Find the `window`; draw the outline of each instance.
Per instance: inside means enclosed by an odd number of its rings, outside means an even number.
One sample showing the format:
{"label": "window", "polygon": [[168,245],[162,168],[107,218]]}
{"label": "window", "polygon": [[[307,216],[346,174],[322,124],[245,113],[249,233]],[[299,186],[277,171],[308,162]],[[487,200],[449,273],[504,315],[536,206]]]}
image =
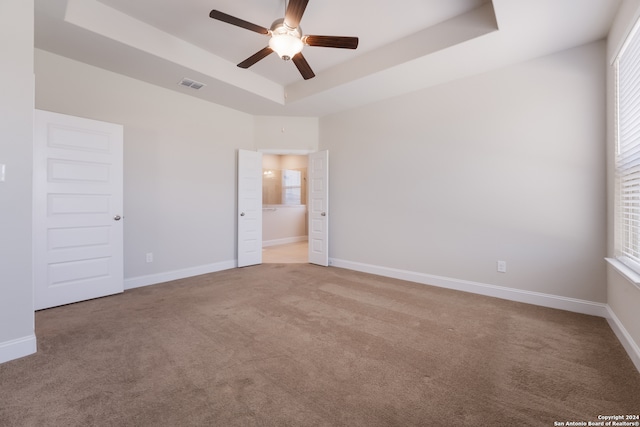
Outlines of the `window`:
{"label": "window", "polygon": [[301,197],[302,195],[302,175],[300,170],[283,170],[283,204],[292,205],[296,205],[303,204]]}
{"label": "window", "polygon": [[628,37],[614,62],[616,81],[616,205],[616,257],[628,267],[640,274],[640,35],[637,23]]}

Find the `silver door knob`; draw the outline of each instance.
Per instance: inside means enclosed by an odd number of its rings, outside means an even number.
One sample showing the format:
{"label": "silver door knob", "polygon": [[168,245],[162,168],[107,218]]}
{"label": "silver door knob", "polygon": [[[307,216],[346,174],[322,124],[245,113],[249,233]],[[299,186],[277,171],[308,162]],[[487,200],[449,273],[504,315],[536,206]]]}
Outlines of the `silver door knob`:
{"label": "silver door knob", "polygon": [[243,212],[239,215],[241,216],[245,216],[245,213]]}
{"label": "silver door knob", "polygon": [[322,212],[321,215],[321,216],[325,217],[323,216],[326,216],[326,212]]}
{"label": "silver door knob", "polygon": [[112,218],[116,221],[119,221],[121,218],[121,216],[117,215]]}

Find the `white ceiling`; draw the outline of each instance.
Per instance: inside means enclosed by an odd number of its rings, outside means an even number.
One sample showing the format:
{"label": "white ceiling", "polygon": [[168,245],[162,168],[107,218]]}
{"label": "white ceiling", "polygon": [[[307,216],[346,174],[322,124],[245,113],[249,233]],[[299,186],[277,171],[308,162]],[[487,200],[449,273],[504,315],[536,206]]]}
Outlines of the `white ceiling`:
{"label": "white ceiling", "polygon": [[[304,81],[293,63],[283,61],[273,54],[246,70],[234,66],[267,45],[269,37],[209,18],[209,11],[215,9],[267,28],[284,15],[285,0],[35,0],[35,44],[38,48],[252,114],[320,116],[377,101],[605,38],[621,0],[403,0],[374,2],[362,0],[310,0],[301,22],[305,34],[357,36],[360,42],[357,50],[305,47],[303,53],[317,77]],[[176,84],[185,76],[208,85],[198,91]]]}

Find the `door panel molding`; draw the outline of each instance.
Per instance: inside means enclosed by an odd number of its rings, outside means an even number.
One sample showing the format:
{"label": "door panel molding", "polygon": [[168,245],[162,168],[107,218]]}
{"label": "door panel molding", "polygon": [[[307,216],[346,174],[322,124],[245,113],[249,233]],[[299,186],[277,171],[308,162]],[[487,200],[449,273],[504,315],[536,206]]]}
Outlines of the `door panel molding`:
{"label": "door panel molding", "polygon": [[123,223],[119,220],[123,215],[123,127],[119,125],[35,109],[34,132],[33,232],[34,264],[34,309],[42,309],[123,292],[124,288],[123,267]]}
{"label": "door panel molding", "polygon": [[323,266],[328,266],[329,260],[328,253],[329,191],[328,187],[329,172],[328,168],[329,154],[327,150],[309,154],[309,183],[308,196],[309,222],[308,226],[309,232],[309,243],[308,252],[309,262],[315,264]]}
{"label": "door panel molding", "polygon": [[262,263],[262,153],[246,150],[238,150],[238,186],[237,227],[238,247],[237,251],[238,267],[243,267]]}

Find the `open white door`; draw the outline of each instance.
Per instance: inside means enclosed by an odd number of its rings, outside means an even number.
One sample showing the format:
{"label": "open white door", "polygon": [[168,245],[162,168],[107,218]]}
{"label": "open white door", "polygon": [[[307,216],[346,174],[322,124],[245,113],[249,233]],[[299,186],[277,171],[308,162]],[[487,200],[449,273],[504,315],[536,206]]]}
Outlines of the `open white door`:
{"label": "open white door", "polygon": [[328,208],[328,151],[315,152],[309,155],[309,190],[308,188],[309,200],[308,206],[309,212],[309,234],[308,257],[310,263],[328,267],[328,216],[329,212]]}
{"label": "open white door", "polygon": [[123,292],[123,172],[123,126],[43,111],[36,110],[34,126],[34,202],[33,211],[34,271],[34,309],[42,309],[117,293]]}
{"label": "open white door", "polygon": [[237,227],[238,245],[238,268],[262,263],[262,153],[244,150],[238,150],[238,223]]}

